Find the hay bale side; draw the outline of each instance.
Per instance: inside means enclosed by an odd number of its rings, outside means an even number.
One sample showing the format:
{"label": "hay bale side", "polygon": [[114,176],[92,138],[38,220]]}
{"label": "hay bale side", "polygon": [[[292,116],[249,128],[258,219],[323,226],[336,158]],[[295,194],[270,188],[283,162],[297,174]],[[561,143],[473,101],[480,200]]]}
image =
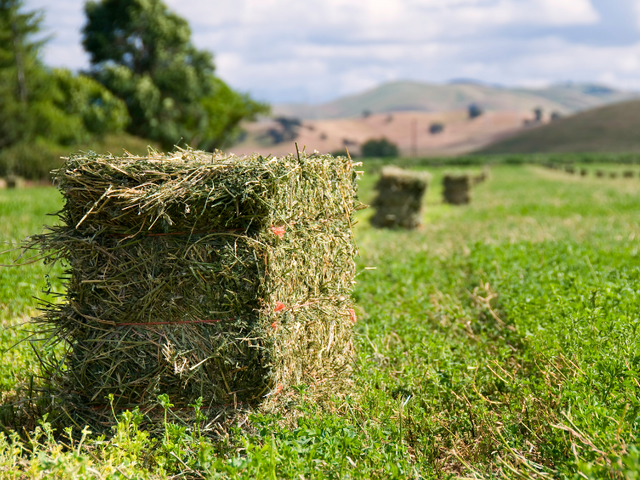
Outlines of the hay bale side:
{"label": "hay bale side", "polygon": [[104,398],[113,394],[115,408],[138,408],[151,415],[157,408],[158,394],[167,393],[178,412],[190,412],[189,405],[202,396],[209,415],[251,406],[272,410],[281,409],[283,396],[292,395],[294,385],[307,384],[310,399],[348,391],[354,351],[352,337],[353,307],[350,295],[353,284],[356,251],[351,228],[353,211],[361,206],[357,198],[357,174],[351,160],[323,155],[307,155],[266,158],[256,155],[245,158],[185,150],[176,154],[120,157],[71,156],[55,176],[65,199],[60,225],[33,240],[50,261],[64,261],[69,267],[65,303],[48,306],[36,321],[52,335],[52,341],[67,345],[62,360],[47,371],[54,397],[63,402],[75,422],[108,424],[112,414]]}
{"label": "hay bale side", "polygon": [[6,187],[10,189],[19,189],[24,188],[25,184],[25,180],[22,177],[14,175],[8,175],[5,180],[6,184]]}
{"label": "hay bale side", "polygon": [[423,210],[423,198],[427,191],[431,177],[429,173],[404,170],[396,167],[388,166],[382,169],[380,178],[375,187],[378,193],[372,204],[375,209],[375,213],[371,219],[371,224],[377,228],[398,228],[413,229],[421,225]]}
{"label": "hay bale side", "polygon": [[458,205],[469,204],[471,200],[471,190],[473,181],[470,175],[466,174],[446,174],[443,178],[443,198],[445,203],[453,205]]}

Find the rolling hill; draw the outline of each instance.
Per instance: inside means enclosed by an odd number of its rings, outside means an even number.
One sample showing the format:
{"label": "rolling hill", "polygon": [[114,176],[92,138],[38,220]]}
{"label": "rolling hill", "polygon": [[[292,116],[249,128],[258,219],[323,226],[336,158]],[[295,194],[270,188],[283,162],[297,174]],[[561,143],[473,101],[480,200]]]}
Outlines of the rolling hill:
{"label": "rolling hill", "polygon": [[566,83],[538,89],[507,88],[466,80],[443,84],[433,84],[405,81],[388,83],[362,93],[341,98],[324,104],[316,105],[301,104],[275,105],[273,111],[275,116],[295,117],[305,120],[353,118],[361,116],[365,110],[374,113],[407,112],[435,112],[458,111],[466,109],[470,104],[474,103],[489,111],[530,111],[538,107],[542,108],[548,113],[555,112],[567,114],[637,97],[636,93],[624,92],[598,85]]}
{"label": "rolling hill", "polygon": [[634,100],[598,108],[583,112],[540,126],[527,129],[505,139],[498,141],[479,151],[481,153],[495,154],[516,153],[589,152],[631,152],[640,151],[640,100]]}

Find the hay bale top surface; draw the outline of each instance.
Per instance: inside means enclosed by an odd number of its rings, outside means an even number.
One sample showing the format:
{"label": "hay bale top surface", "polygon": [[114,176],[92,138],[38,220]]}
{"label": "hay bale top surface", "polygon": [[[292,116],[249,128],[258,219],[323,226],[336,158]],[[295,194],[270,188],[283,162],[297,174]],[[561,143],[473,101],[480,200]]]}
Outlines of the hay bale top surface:
{"label": "hay bale top surface", "polygon": [[447,179],[453,181],[460,181],[469,180],[473,177],[470,173],[462,172],[453,172],[449,171],[451,172],[445,172],[444,175],[444,179]]}
{"label": "hay bale top surface", "polygon": [[427,187],[432,177],[428,172],[407,170],[393,166],[386,166],[382,168],[380,181],[383,182],[391,180],[396,183],[400,183],[409,185],[414,184]]}
{"label": "hay bale top surface", "polygon": [[70,156],[62,169],[54,172],[55,178],[67,201],[65,208],[69,222],[79,228],[96,230],[107,229],[110,233],[133,234],[140,232],[195,231],[202,228],[209,230],[237,228],[243,230],[263,227],[268,224],[348,217],[359,204],[352,193],[344,191],[345,185],[355,185],[356,172],[350,159],[316,154],[289,155],[284,157],[239,156],[190,150],[180,150],[169,154],[151,153],[147,156],[101,156],[91,153]]}

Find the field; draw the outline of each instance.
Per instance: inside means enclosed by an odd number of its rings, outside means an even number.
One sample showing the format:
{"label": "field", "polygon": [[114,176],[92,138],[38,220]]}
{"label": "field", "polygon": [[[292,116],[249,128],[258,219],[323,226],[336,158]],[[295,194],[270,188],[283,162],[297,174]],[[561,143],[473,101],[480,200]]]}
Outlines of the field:
{"label": "field", "polygon": [[[355,295],[358,307],[356,388],[348,398],[335,398],[331,408],[322,411],[304,400],[304,385],[295,420],[255,414],[241,426],[211,439],[201,435],[200,425],[172,424],[170,406],[164,402],[168,419],[162,436],[153,439],[139,429],[139,413],[122,413],[111,438],[97,437],[85,431],[52,432],[45,419],[34,431],[12,433],[5,427],[0,439],[0,478],[217,478],[589,478],[640,478],[640,357],[640,179],[583,178],[533,165],[500,165],[492,169],[490,180],[478,186],[469,207],[452,207],[441,204],[440,180],[445,168],[429,168],[435,179],[428,195],[424,228],[411,232],[373,230],[366,221],[372,212],[362,210],[355,231],[361,253]],[[28,327],[14,327],[34,313],[35,297],[60,290],[60,270],[36,263],[17,268],[0,268],[0,318],[2,322],[0,380],[3,405],[20,399],[37,368],[37,355],[47,355],[52,346],[21,344],[11,350],[3,350],[29,334]],[[16,243],[27,234],[39,233],[62,201],[51,187],[18,191],[0,191],[0,240]],[[377,168],[366,164],[360,192],[364,202],[371,201]],[[16,253],[0,255],[0,263],[8,263]],[[609,170],[634,168],[608,165]],[[589,163],[590,172],[601,166]]]}

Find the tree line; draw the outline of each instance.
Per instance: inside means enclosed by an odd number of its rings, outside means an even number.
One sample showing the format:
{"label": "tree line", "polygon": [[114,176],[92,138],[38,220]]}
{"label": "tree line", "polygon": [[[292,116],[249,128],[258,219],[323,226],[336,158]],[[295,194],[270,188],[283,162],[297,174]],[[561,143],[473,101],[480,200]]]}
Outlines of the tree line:
{"label": "tree line", "polygon": [[23,0],[0,0],[0,174],[20,173],[29,177],[36,177],[48,173],[36,167],[38,152],[72,150],[75,145],[90,145],[109,135],[129,134],[149,140],[165,149],[187,144],[195,148],[210,150],[227,146],[240,134],[240,122],[268,112],[268,106],[234,90],[216,76],[212,54],[194,47],[188,22],[170,10],[162,0],[108,0],[90,1],[85,4],[86,21],[82,33],[82,45],[89,55],[90,66],[86,71],[75,73],[65,69],[48,67],[42,60],[42,51],[48,39],[42,39],[43,11],[24,11]]}

